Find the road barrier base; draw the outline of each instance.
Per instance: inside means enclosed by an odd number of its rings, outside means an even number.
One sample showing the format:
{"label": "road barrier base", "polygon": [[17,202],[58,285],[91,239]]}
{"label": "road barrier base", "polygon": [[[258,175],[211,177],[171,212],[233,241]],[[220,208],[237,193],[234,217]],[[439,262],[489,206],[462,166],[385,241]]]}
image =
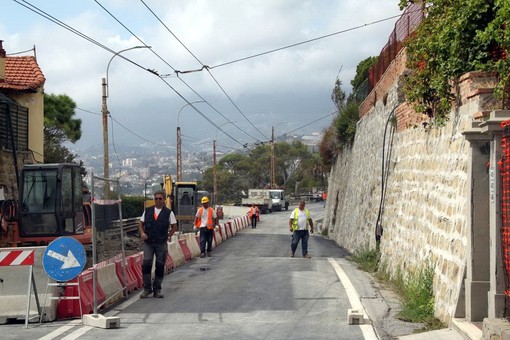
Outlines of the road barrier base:
{"label": "road barrier base", "polygon": [[109,329],[116,328],[120,328],[120,318],[118,317],[106,317],[100,314],[85,314],[87,315],[83,315],[82,321],[83,325],[90,326],[98,328]]}

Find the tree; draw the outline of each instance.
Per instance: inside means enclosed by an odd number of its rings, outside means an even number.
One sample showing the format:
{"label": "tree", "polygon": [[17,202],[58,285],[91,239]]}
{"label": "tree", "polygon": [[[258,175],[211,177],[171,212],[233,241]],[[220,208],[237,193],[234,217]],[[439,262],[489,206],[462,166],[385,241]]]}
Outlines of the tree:
{"label": "tree", "polygon": [[[440,126],[447,121],[453,103],[457,99],[454,93],[457,79],[466,72],[478,70],[493,71],[499,75],[498,93],[502,94],[504,89],[508,84],[510,64],[508,53],[510,46],[510,32],[509,28],[510,4],[509,0],[461,0],[457,1],[443,0],[431,0],[423,7],[426,14],[422,22],[414,34],[406,41],[407,55],[407,67],[412,70],[411,74],[405,79],[404,90],[407,100],[411,102],[417,112],[429,114]],[[401,0],[400,7],[405,7],[409,1]]]}
{"label": "tree", "polygon": [[346,100],[346,93],[342,90],[341,85],[342,87],[342,82],[337,77],[331,96],[331,98],[336,107],[338,111],[340,111],[344,108]]}
{"label": "tree", "polygon": [[63,145],[68,142],[74,143],[81,138],[81,119],[74,119],[76,104],[68,95],[44,94],[44,154],[46,163],[70,163],[75,162],[77,155],[71,153],[69,149]]}

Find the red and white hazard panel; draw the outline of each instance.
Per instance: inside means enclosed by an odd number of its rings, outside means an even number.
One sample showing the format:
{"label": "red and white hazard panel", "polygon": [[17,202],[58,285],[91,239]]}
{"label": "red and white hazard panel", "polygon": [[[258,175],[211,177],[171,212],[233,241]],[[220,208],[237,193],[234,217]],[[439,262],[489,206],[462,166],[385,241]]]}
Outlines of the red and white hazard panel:
{"label": "red and white hazard panel", "polygon": [[0,251],[0,266],[13,266],[34,265],[34,250],[11,250],[9,251]]}

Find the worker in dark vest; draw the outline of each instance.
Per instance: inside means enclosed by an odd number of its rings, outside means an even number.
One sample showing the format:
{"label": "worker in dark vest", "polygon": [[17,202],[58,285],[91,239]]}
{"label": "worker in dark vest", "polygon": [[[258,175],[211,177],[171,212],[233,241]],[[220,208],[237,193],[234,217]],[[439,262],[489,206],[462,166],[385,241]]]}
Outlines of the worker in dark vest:
{"label": "worker in dark vest", "polygon": [[[143,241],[143,259],[142,268],[144,291],[141,293],[140,298],[146,298],[152,293],[155,298],[163,298],[164,296],[161,292],[161,286],[164,275],[164,268],[168,252],[168,247],[167,242],[175,232],[177,228],[177,222],[174,213],[164,205],[164,193],[159,191],[154,194],[154,206],[146,208],[140,219],[139,228],[139,232]],[[155,276],[153,281],[151,276],[154,256],[156,258],[155,267]],[[170,225],[173,226],[169,232]]]}

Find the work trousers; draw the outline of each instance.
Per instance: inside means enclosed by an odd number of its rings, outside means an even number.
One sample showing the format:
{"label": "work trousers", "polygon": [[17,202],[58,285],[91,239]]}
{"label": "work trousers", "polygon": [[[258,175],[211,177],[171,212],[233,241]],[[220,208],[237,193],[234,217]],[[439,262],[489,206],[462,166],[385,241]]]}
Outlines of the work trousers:
{"label": "work trousers", "polygon": [[[164,274],[164,268],[168,252],[167,242],[157,243],[150,243],[144,242],[143,247],[143,253],[142,274],[143,278],[144,290],[148,292],[157,292],[161,291],[161,285],[163,280]],[[155,263],[155,276],[153,281],[151,275],[154,256],[156,260]]]}
{"label": "work trousers", "polygon": [[209,229],[206,227],[201,227],[200,230],[200,246],[201,254],[206,254],[206,249],[209,254],[212,250],[212,246],[214,229]]}
{"label": "work trousers", "polygon": [[256,214],[253,214],[251,218],[251,224],[252,228],[256,228],[257,224],[257,218]]}
{"label": "work trousers", "polygon": [[305,256],[308,252],[308,247],[309,231],[307,230],[294,230],[292,238],[291,247],[292,253],[294,254],[298,246],[299,241],[301,240],[302,251],[302,255]]}

